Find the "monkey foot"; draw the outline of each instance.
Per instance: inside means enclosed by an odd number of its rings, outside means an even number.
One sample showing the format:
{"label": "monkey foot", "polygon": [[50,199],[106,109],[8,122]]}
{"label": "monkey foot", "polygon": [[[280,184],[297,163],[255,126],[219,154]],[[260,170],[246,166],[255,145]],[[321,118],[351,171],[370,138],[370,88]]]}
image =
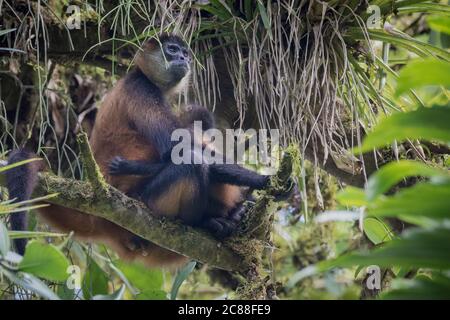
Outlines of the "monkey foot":
{"label": "monkey foot", "polygon": [[218,217],[220,218],[211,218],[204,223],[204,228],[211,232],[214,236],[221,239],[230,236],[237,228],[237,222],[230,219],[224,218]]}
{"label": "monkey foot", "polygon": [[231,219],[233,222],[237,222],[236,223],[241,221],[244,215],[247,211],[248,209],[244,204],[240,204],[235,208],[231,210],[228,214],[230,220]]}

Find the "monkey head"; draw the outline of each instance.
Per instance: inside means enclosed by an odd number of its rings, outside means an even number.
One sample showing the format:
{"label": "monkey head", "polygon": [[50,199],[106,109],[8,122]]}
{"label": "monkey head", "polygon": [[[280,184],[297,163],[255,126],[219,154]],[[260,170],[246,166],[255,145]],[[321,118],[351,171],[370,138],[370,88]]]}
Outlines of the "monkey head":
{"label": "monkey head", "polygon": [[173,89],[177,88],[177,92],[181,90],[188,83],[191,67],[191,57],[190,50],[186,43],[178,36],[170,34],[166,34],[159,37],[159,41],[153,38],[145,42],[142,48],[138,53],[136,59],[136,63],[139,69],[156,85],[164,92],[170,91],[174,91]]}

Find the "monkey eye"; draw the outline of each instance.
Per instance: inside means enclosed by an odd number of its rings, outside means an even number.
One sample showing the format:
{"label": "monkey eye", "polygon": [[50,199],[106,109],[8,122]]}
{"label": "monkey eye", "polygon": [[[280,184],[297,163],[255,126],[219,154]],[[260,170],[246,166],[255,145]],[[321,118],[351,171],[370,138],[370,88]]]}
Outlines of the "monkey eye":
{"label": "monkey eye", "polygon": [[185,58],[187,58],[189,54],[187,50],[185,48],[184,50],[183,48],[182,53]]}
{"label": "monkey eye", "polygon": [[178,46],[171,44],[172,45],[168,45],[167,49],[169,53],[175,53],[179,50]]}

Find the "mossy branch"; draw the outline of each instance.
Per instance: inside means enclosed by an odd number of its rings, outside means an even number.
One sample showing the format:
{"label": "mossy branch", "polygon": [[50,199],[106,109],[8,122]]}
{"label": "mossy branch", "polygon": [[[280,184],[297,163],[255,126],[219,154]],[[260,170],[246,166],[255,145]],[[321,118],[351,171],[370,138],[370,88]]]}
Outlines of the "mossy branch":
{"label": "mossy branch", "polygon": [[93,156],[88,139],[87,133],[80,133],[77,137],[77,142],[79,146],[80,150],[80,154],[81,160],[83,164],[83,171],[87,180],[91,184],[94,189],[104,191],[104,192],[108,190],[106,182],[100,170],[100,169]]}
{"label": "mossy branch", "polygon": [[[57,195],[45,201],[109,220],[135,234],[160,246],[214,267],[225,270],[238,272],[245,274],[254,268],[254,252],[245,250],[252,241],[239,241],[242,237],[249,238],[254,233],[242,235],[233,240],[224,243],[220,242],[205,232],[168,219],[155,217],[150,210],[142,203],[127,196],[105,182],[92,155],[86,135],[82,134],[78,138],[87,181],[62,178],[47,172],[39,173],[38,183],[32,197],[38,197],[56,193]],[[268,189],[258,200],[255,207],[250,211],[252,225],[264,219],[263,217],[268,213],[266,206],[273,201],[273,194],[278,187],[272,184]],[[282,164],[282,169],[273,179],[285,176],[285,168]],[[0,179],[0,185],[4,185],[4,180]],[[261,208],[260,212],[257,208]]]}
{"label": "mossy branch", "polygon": [[150,210],[142,203],[126,196],[118,190],[107,184],[105,189],[95,189],[91,183],[77,180],[61,178],[50,173],[40,173],[38,185],[33,195],[37,197],[52,193],[59,193],[56,197],[46,200],[49,202],[109,220],[133,233],[158,245],[199,261],[221,269],[233,271],[245,271],[246,267],[241,256],[206,233],[170,220],[153,216]]}

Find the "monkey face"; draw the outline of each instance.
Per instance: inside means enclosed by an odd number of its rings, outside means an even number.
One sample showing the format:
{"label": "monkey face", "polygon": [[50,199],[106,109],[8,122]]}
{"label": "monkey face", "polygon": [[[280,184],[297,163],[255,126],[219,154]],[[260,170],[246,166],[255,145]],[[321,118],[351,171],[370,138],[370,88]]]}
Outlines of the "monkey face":
{"label": "monkey face", "polygon": [[190,54],[186,46],[182,44],[172,41],[166,41],[163,45],[163,53],[168,63],[168,70],[171,75],[174,82],[177,83],[183,79],[190,71],[190,65],[191,59]]}
{"label": "monkey face", "polygon": [[189,76],[190,72],[191,57],[189,49],[185,42],[177,36],[173,35],[164,35],[159,38],[159,42],[153,39],[144,44],[143,49],[137,56],[137,64],[144,74],[162,90],[166,91],[178,86]]}

